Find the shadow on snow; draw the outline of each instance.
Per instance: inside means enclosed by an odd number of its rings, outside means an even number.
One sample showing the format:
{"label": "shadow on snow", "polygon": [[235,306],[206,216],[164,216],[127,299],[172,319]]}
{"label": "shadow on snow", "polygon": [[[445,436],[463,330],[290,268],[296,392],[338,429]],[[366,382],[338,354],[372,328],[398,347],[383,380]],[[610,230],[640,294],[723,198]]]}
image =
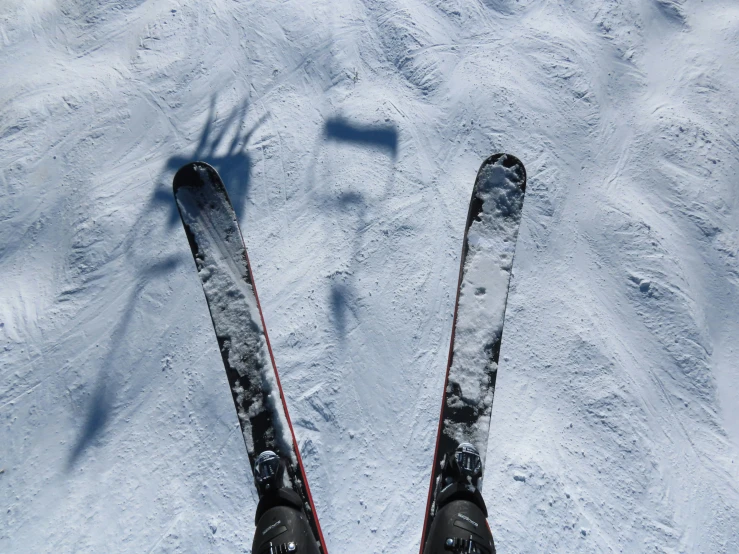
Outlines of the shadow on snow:
{"label": "shadow on snow", "polygon": [[[323,136],[325,141],[333,141],[378,150],[388,155],[394,165],[398,152],[398,131],[394,125],[367,125],[355,123],[344,117],[339,116],[325,120]],[[354,271],[350,270],[337,273],[332,279],[329,301],[333,323],[341,339],[345,338],[347,331],[347,320],[349,313],[355,311],[351,308],[356,305],[356,294],[353,276]],[[359,253],[362,230],[369,227],[367,220],[367,200],[362,192],[344,190],[336,199],[326,199],[344,213],[357,215],[357,223],[354,241],[354,251],[350,259],[354,261]],[[365,183],[351,183],[355,186],[360,186]],[[390,191],[385,190],[385,195]]]}
{"label": "shadow on snow", "polygon": [[[165,168],[166,172],[174,173],[185,164],[195,161],[203,161],[214,167],[220,175],[225,185],[238,218],[243,217],[251,182],[252,157],[247,150],[250,139],[267,117],[263,116],[249,129],[245,129],[245,123],[248,111],[248,103],[235,107],[223,121],[219,128],[215,129],[216,116],[215,111],[216,98],[213,96],[205,126],[200,136],[194,152],[189,155],[175,155],[168,160]],[[152,205],[166,205],[169,210],[168,224],[171,229],[179,220],[170,182],[163,182],[154,193],[152,199]]]}
{"label": "shadow on snow", "polygon": [[398,148],[398,133],[396,128],[390,125],[386,126],[382,126],[362,125],[354,123],[342,117],[335,117],[327,120],[324,126],[324,135],[327,140],[331,140],[342,141],[372,148],[378,148],[386,151],[395,160]]}

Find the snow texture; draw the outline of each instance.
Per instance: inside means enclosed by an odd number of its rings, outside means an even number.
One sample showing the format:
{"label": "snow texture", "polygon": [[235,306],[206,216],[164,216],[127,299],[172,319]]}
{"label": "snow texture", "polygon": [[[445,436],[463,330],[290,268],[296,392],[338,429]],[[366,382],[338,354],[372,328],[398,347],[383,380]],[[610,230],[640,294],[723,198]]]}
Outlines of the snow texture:
{"label": "snow texture", "polygon": [[[272,450],[294,466],[298,464],[293,447],[292,435],[285,415],[276,372],[271,360],[257,300],[249,272],[248,259],[236,218],[225,191],[214,181],[208,167],[198,163],[194,168],[202,184],[196,187],[186,186],[179,188],[176,197],[181,217],[197,247],[196,264],[210,312],[218,342],[228,361],[228,366],[244,379],[233,384],[233,393],[247,451],[252,462],[264,449]],[[272,429],[252,429],[252,421],[260,418],[266,410]],[[255,449],[255,438],[265,442],[263,449]],[[266,433],[267,437],[254,437],[255,433]],[[249,390],[244,390],[243,383],[248,383]]]}
{"label": "snow texture", "polygon": [[462,271],[458,303],[452,362],[449,371],[446,402],[450,408],[471,407],[476,410],[477,422],[470,424],[455,423],[446,418],[443,431],[458,443],[471,442],[478,449],[484,467],[494,395],[494,387],[491,382],[497,369],[492,353],[502,336],[506,304],[516,244],[521,218],[524,197],[518,165],[508,168],[504,166],[505,156],[482,167],[475,183],[473,197],[482,201],[482,209],[470,225],[467,235],[468,247]]}
{"label": "snow texture", "polygon": [[257,497],[210,317],[171,194],[172,176],[186,162],[201,159],[214,166],[224,179],[243,232],[280,377],[329,552],[416,553],[422,533],[469,195],[479,164],[493,152],[511,152],[526,164],[528,184],[507,306],[483,491],[500,553],[739,553],[739,133],[739,6],[735,0],[282,0],[179,2],[175,0],[6,0],[0,3],[0,436],[0,552],[249,552]]}

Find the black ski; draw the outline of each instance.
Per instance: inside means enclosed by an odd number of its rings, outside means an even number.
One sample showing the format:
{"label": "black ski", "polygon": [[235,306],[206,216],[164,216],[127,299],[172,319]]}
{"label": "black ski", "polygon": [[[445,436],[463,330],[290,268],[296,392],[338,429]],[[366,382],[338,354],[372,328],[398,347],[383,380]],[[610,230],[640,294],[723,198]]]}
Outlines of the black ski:
{"label": "black ski", "polygon": [[184,165],[174,177],[173,188],[177,205],[206,298],[256,484],[264,482],[264,468],[254,467],[258,456],[265,452],[276,454],[284,465],[284,473],[279,473],[283,482],[276,485],[294,491],[299,496],[317,546],[323,554],[327,552],[287,409],[258,298],[248,257],[236,216],[224,186],[216,170],[203,161]]}
{"label": "black ski", "polygon": [[[463,514],[457,514],[444,529],[452,529],[439,545],[426,545],[439,505],[455,499],[466,498],[479,507],[482,520],[488,515],[481,496],[482,472],[487,445],[509,283],[526,187],[526,173],[523,165],[515,156],[497,153],[484,161],[476,177],[465,228],[450,347],[432,473],[420,552],[429,554],[437,551],[494,553],[495,549],[489,529],[484,533],[470,525],[479,525]],[[451,486],[455,479],[464,483]],[[443,522],[437,522],[436,528],[440,528]]]}

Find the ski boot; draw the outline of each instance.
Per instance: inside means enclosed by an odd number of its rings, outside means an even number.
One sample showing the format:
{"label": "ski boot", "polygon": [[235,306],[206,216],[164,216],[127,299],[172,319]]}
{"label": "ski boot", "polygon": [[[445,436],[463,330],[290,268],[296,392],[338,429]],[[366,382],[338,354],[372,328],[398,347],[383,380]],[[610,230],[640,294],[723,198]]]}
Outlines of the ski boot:
{"label": "ski boot", "polygon": [[255,481],[260,498],[255,515],[256,528],[252,548],[252,554],[321,554],[303,509],[300,496],[290,488],[284,486],[284,463],[273,451],[264,451],[255,459]]}
{"label": "ski boot", "polygon": [[461,443],[456,450],[445,455],[442,464],[442,472],[436,487],[434,514],[424,550],[424,554],[496,554],[492,534],[487,523],[487,510],[480,491],[482,484],[482,463],[477,449],[471,443]]}

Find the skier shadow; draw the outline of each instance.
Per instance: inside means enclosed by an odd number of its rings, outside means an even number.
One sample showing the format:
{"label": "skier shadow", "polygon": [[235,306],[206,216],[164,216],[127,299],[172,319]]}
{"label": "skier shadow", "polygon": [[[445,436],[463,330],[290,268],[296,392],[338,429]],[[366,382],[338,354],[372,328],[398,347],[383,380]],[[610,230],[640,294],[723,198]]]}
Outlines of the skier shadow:
{"label": "skier shadow", "polygon": [[[144,270],[143,275],[129,295],[123,315],[110,334],[110,347],[102,362],[96,385],[90,400],[82,429],[67,459],[66,470],[71,471],[79,459],[89,447],[95,445],[110,422],[116,401],[114,391],[119,389],[118,379],[112,369],[117,365],[124,367],[136,367],[142,365],[140,360],[132,360],[128,363],[121,364],[127,353],[136,349],[124,347],[129,326],[136,312],[136,305],[149,281],[159,279],[164,275],[169,274],[182,260],[182,256],[174,255],[154,264]],[[122,358],[116,355],[120,352],[124,353]]]}
{"label": "skier shadow", "polygon": [[[194,161],[203,161],[213,166],[221,176],[239,220],[243,215],[251,183],[252,158],[247,149],[251,138],[268,116],[264,115],[249,129],[245,130],[245,123],[249,107],[247,102],[233,108],[217,130],[213,127],[217,116],[215,111],[216,95],[211,100],[207,121],[193,154],[185,156],[179,155],[173,156],[167,161],[164,173],[168,175],[175,172],[185,164]],[[153,206],[164,205],[169,209],[168,225],[170,229],[175,226],[179,218],[170,183],[160,178],[160,187],[154,192],[151,202]]]}
{"label": "skier shadow", "polygon": [[67,471],[70,471],[87,448],[95,443],[98,437],[105,428],[110,419],[114,399],[106,383],[107,381],[104,369],[100,374],[89,404],[85,421],[79,436],[74,446],[69,455],[66,466]]}
{"label": "skier shadow", "polygon": [[[398,131],[394,125],[360,125],[340,116],[326,120],[324,127],[324,140],[341,142],[378,150],[385,152],[394,164],[398,154]],[[329,300],[334,324],[341,338],[345,337],[347,330],[347,318],[350,312],[355,314],[356,304],[356,294],[353,279],[354,272],[350,269],[339,273],[332,280]],[[351,260],[356,260],[361,248],[360,244],[362,232],[370,226],[367,220],[367,201],[362,193],[354,191],[346,191],[331,202],[342,212],[356,213],[358,221],[358,231],[355,235],[354,245]],[[386,185],[385,196],[389,192]]]}
{"label": "skier shadow", "polygon": [[[248,142],[267,116],[263,116],[249,130],[244,130],[248,107],[246,102],[232,109],[216,130],[215,95],[211,101],[207,121],[192,155],[170,157],[166,163],[156,189],[151,198],[148,210],[139,216],[125,242],[132,245],[151,233],[153,227],[160,225],[161,218],[152,216],[162,205],[168,209],[167,228],[172,229],[179,219],[169,176],[186,163],[196,160],[204,161],[215,167],[222,176],[238,217],[243,214],[249,191],[252,160],[247,150]],[[181,254],[170,256],[151,265],[147,259],[136,259],[136,249],[126,248],[129,268],[144,265],[139,271],[139,276],[126,304],[126,309],[111,333],[111,345],[102,363],[96,384],[87,407],[83,425],[76,441],[69,454],[66,469],[70,471],[88,448],[96,444],[111,421],[117,401],[115,391],[121,390],[113,367],[122,362],[121,346],[126,340],[128,329],[147,285],[152,281],[161,279],[172,272],[187,257]],[[136,367],[143,364],[132,360],[124,367]]]}

